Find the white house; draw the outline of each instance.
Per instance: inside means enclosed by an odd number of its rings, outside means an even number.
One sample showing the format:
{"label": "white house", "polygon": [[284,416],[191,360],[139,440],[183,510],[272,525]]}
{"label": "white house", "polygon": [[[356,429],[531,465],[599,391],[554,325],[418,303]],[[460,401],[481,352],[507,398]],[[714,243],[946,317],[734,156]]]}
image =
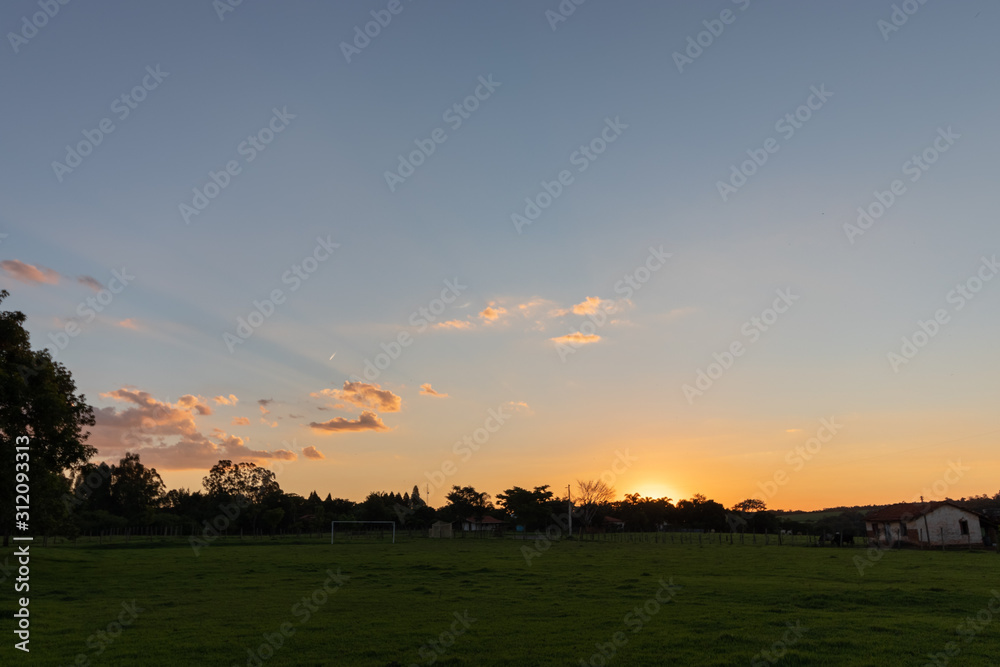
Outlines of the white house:
{"label": "white house", "polygon": [[922,503],[905,503],[888,506],[872,512],[865,517],[866,534],[870,543],[885,546],[907,545],[924,547],[943,546],[985,547],[996,545],[997,525],[986,517],[947,500]]}
{"label": "white house", "polygon": [[462,521],[462,531],[489,532],[496,532],[505,525],[505,522],[490,516],[485,516],[478,520],[474,517],[468,517]]}

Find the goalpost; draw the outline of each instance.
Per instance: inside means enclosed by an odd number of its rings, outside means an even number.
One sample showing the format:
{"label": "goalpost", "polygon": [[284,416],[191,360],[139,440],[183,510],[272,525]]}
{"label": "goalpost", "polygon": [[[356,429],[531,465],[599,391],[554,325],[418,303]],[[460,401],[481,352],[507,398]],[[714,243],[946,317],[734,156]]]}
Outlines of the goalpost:
{"label": "goalpost", "polygon": [[347,521],[335,520],[331,522],[331,544],[334,544],[336,532],[336,524],[362,524],[366,525],[379,524],[388,524],[392,526],[392,543],[395,543],[395,521]]}

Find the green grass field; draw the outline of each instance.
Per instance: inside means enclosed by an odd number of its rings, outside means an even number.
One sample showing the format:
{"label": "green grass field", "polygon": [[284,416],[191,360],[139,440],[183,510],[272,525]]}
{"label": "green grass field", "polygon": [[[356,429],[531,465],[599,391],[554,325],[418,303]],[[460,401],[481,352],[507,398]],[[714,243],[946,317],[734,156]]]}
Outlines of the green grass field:
{"label": "green grass field", "polygon": [[[1000,660],[1000,615],[970,636],[959,635],[958,626],[987,607],[992,589],[1000,589],[1000,558],[996,553],[889,551],[859,574],[854,558],[867,554],[863,548],[562,541],[527,563],[520,549],[533,543],[507,539],[401,540],[399,544],[308,541],[218,542],[195,556],[187,542],[33,547],[31,566],[31,653],[12,649],[13,578],[8,575],[1,598],[5,641],[0,658],[3,665],[391,665],[507,665],[728,665],[773,664],[761,652],[786,639],[771,656],[781,665],[922,665],[952,641],[960,651],[948,665],[996,665]],[[328,570],[346,576],[339,585],[329,579]],[[603,663],[597,645],[615,653]],[[269,654],[266,636],[279,646]],[[98,631],[119,635],[110,641]]]}

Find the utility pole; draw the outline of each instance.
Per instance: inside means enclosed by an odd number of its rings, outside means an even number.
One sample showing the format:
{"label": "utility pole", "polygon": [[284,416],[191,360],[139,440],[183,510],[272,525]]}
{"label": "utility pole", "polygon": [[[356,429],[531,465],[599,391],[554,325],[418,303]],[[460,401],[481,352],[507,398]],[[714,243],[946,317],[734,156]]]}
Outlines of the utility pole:
{"label": "utility pole", "polygon": [[571,485],[567,484],[567,493],[568,515],[569,535],[571,539],[573,534],[572,523],[572,514],[571,491]]}

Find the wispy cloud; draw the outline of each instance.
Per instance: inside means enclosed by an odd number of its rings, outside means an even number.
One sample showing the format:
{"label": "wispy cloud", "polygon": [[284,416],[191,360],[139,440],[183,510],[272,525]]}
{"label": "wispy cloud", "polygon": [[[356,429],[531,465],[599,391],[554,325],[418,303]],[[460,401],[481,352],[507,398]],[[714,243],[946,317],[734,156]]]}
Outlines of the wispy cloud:
{"label": "wispy cloud", "polygon": [[601,336],[594,334],[584,334],[579,332],[572,333],[549,339],[559,344],[586,344],[595,343],[601,340]]}
{"label": "wispy cloud", "polygon": [[104,287],[99,281],[94,278],[90,276],[85,275],[77,277],[77,282],[91,289],[96,292],[101,291]]}
{"label": "wispy cloud", "polygon": [[329,432],[374,430],[372,431],[381,431],[389,429],[374,412],[364,410],[356,420],[349,420],[342,417],[337,417],[325,422],[312,422],[308,425],[315,430]]}
{"label": "wispy cloud", "polygon": [[34,265],[25,263],[19,260],[5,260],[0,263],[0,267],[12,278],[21,282],[27,283],[58,284],[60,276],[58,272],[39,265]]}
{"label": "wispy cloud", "polygon": [[449,320],[433,324],[433,329],[451,329],[466,330],[474,327],[474,323],[463,320]]}
{"label": "wispy cloud", "polygon": [[448,397],[449,395],[445,393],[438,392],[432,388],[431,384],[427,383],[420,385],[420,394],[437,397]]}
{"label": "wispy cloud", "polygon": [[601,305],[602,302],[600,298],[595,296],[596,297],[586,297],[584,301],[571,307],[574,314],[585,315],[595,313]]}

